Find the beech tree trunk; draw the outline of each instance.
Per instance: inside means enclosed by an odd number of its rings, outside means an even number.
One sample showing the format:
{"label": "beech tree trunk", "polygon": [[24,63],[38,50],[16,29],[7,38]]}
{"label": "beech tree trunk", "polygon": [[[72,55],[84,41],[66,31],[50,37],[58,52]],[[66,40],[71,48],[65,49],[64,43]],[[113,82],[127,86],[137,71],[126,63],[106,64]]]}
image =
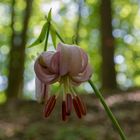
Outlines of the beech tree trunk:
{"label": "beech tree trunk", "polygon": [[111,0],[101,0],[101,4],[100,8],[101,12],[101,28],[102,44],[101,48],[102,56],[102,88],[105,89],[115,89],[116,87],[116,74],[114,60],[114,49],[115,51],[114,43],[114,39],[112,35],[112,15],[111,4]]}
{"label": "beech tree trunk", "polygon": [[25,0],[26,4],[26,7],[23,13],[24,16],[22,29],[21,33],[17,33],[14,28],[15,18],[15,6],[16,0],[14,0],[12,1],[11,14],[11,27],[12,31],[11,40],[11,46],[9,60],[9,70],[8,83],[7,94],[8,98],[16,98],[20,95],[22,94],[23,89],[24,71],[25,53],[26,40],[27,36],[27,31],[30,15],[31,14],[32,0]]}

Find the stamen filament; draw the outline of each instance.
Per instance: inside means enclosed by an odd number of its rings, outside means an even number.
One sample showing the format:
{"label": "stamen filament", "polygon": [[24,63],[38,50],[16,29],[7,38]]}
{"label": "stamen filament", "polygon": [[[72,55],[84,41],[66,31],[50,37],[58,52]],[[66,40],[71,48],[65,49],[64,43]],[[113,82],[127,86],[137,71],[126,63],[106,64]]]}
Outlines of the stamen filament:
{"label": "stamen filament", "polygon": [[66,90],[63,84],[62,89],[62,93],[63,99],[65,102],[65,90]]}

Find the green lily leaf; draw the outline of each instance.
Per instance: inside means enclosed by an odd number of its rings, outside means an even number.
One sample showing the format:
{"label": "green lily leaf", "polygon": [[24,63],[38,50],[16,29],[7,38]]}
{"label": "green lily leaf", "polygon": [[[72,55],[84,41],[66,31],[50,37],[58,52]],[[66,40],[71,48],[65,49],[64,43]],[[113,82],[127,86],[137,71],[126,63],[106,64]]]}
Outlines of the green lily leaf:
{"label": "green lily leaf", "polygon": [[53,27],[52,25],[51,27],[51,32],[50,32],[53,44],[56,49],[56,32],[54,28]]}
{"label": "green lily leaf", "polygon": [[45,38],[46,33],[48,26],[48,22],[46,22],[43,26],[41,32],[39,36],[29,47],[29,48],[39,44],[42,43]]}
{"label": "green lily leaf", "polygon": [[48,16],[48,18],[47,18],[50,23],[51,19],[51,15],[52,7],[49,11]]}

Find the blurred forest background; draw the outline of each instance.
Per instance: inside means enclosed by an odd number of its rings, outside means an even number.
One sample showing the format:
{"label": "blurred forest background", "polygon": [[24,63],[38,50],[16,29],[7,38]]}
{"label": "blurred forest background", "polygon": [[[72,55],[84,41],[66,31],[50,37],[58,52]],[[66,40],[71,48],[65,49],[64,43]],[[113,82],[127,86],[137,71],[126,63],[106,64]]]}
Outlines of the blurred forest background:
{"label": "blurred forest background", "polygon": [[[52,9],[52,19],[58,31],[67,43],[72,44],[74,39],[87,52],[94,71],[92,79],[102,91],[107,103],[111,108],[116,117],[117,117],[129,140],[140,140],[140,92],[139,88],[140,84],[140,0],[56,0],[0,0],[0,105],[0,140],[76,140],[119,140],[119,137],[116,131],[96,97],[91,94],[93,91],[87,82],[78,88],[81,93],[89,93],[87,94],[80,94],[85,98],[88,110],[87,116],[82,120],[78,120],[74,113],[67,123],[62,123],[60,115],[60,103],[57,104],[57,108],[50,118],[46,120],[42,116],[42,105],[37,104],[35,101],[35,89],[34,62],[38,54],[43,51],[44,44],[43,43],[32,48],[27,48],[39,35],[43,24],[45,23],[45,15],[47,15],[51,7]],[[53,51],[53,44],[51,38],[49,38],[49,49]],[[55,85],[54,87],[53,92],[55,92]]]}

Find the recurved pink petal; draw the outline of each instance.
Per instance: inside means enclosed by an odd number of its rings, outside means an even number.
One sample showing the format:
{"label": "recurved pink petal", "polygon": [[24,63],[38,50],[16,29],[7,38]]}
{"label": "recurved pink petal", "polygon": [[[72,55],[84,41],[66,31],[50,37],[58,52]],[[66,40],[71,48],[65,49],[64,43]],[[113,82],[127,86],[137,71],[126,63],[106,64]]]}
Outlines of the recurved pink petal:
{"label": "recurved pink petal", "polygon": [[85,69],[88,63],[88,57],[86,53],[81,49],[80,49],[82,60],[82,67],[80,72],[83,72]]}
{"label": "recurved pink petal", "polygon": [[59,73],[59,52],[55,52],[57,53],[50,51],[46,52],[44,52],[40,55],[39,60],[40,64],[43,66],[48,68],[50,72],[51,71],[53,73]]}
{"label": "recurved pink petal", "polygon": [[76,75],[82,70],[82,54],[80,48],[78,46],[70,45],[59,43],[57,49],[58,52],[59,50],[60,54],[60,75],[62,76],[68,73],[71,75],[75,76]]}
{"label": "recurved pink petal", "polygon": [[50,64],[50,69],[51,69],[53,73],[57,73],[58,75],[59,71],[59,62],[60,64],[59,60],[60,56],[60,52],[56,52],[52,57]]}
{"label": "recurved pink petal", "polygon": [[59,76],[58,74],[54,74],[50,72],[47,68],[40,65],[38,60],[36,60],[34,67],[34,68],[36,75],[40,81],[44,83],[49,84],[56,82],[58,80]]}
{"label": "recurved pink petal", "polygon": [[49,52],[42,52],[38,59],[39,59],[39,62],[42,66],[50,68],[48,67],[50,67],[50,63],[53,56],[55,52],[51,51],[47,51]]}
{"label": "recurved pink petal", "polygon": [[36,100],[40,103],[44,103],[42,102],[47,101],[48,96],[49,86],[43,83],[36,77],[35,82],[35,94]]}
{"label": "recurved pink petal", "polygon": [[80,73],[76,76],[72,76],[71,79],[73,82],[78,82],[76,83],[84,82],[90,79],[90,78],[92,74],[92,70],[90,66],[91,65],[87,65],[86,69],[81,73]]}
{"label": "recurved pink petal", "polygon": [[73,80],[72,78],[71,80],[71,84],[74,86],[78,86],[83,82],[78,82]]}
{"label": "recurved pink petal", "polygon": [[71,46],[70,49],[71,57],[69,67],[69,73],[71,76],[75,76],[76,75],[81,71],[82,67],[82,59],[81,52],[79,47]]}
{"label": "recurved pink petal", "polygon": [[70,60],[71,58],[71,54],[69,53],[71,53],[69,48],[68,45],[60,43],[59,43],[57,47],[57,51],[61,52],[60,53],[60,55],[59,62],[60,60],[59,70],[60,76],[62,76],[68,73],[69,69]]}

